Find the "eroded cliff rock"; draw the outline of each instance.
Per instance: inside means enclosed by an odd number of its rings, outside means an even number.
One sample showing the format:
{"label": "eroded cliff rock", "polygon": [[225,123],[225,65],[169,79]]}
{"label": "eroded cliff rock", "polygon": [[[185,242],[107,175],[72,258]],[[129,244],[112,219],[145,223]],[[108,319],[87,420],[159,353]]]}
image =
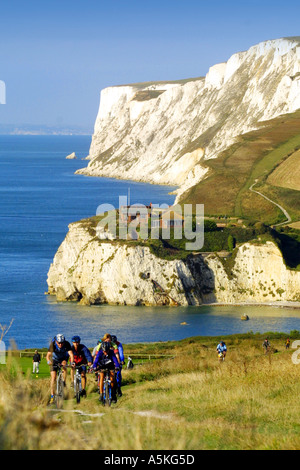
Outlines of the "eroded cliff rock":
{"label": "eroded cliff rock", "polygon": [[65,157],[67,158],[65,159],[71,159],[69,160],[73,159],[77,159],[75,152],[73,152]]}
{"label": "eroded cliff rock", "polygon": [[200,305],[204,303],[268,302],[283,301],[300,301],[300,272],[289,270],[285,265],[280,251],[271,241],[261,245],[250,243],[244,244],[237,249],[234,259],[228,260],[221,259],[217,254],[202,255],[193,253],[186,260],[168,260],[156,257],[148,247],[125,242],[109,241],[102,241],[95,237],[79,222],[69,225],[69,232],[56,254],[48,274],[49,293],[57,296],[57,300],[75,300],[90,304],[102,303],[136,305],[159,305],[163,304],[176,305]]}

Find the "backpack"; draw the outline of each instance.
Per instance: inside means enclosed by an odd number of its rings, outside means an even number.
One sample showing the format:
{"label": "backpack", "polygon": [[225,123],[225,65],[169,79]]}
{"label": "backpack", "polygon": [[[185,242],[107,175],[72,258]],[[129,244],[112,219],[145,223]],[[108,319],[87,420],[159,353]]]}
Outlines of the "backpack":
{"label": "backpack", "polygon": [[134,365],[131,358],[129,356],[128,358],[127,369],[133,369]]}

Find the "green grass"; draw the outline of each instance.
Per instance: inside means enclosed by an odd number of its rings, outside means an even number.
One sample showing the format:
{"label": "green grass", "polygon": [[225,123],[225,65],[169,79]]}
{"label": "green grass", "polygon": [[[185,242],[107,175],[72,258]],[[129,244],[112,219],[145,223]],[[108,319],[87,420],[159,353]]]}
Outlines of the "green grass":
{"label": "green grass", "polygon": [[[205,165],[209,168],[207,178],[188,190],[183,196],[179,203],[204,204],[206,214],[226,214],[252,220],[260,220],[269,224],[280,222],[284,216],[278,208],[260,196],[249,191],[250,186],[258,180],[256,189],[264,194],[267,177],[274,169],[300,146],[300,110],[292,114],[281,116],[268,122],[260,123],[260,129],[243,135],[238,138],[236,143],[220,154],[217,158],[205,161]],[[293,220],[300,220],[300,196],[298,191],[294,191],[294,194],[284,188],[278,188],[268,184],[268,192],[273,191],[274,201],[291,211]]]}
{"label": "green grass", "polygon": [[[282,205],[287,210],[293,221],[298,221],[300,218],[300,191],[294,190],[288,188],[284,188],[276,186],[273,186],[265,182],[261,183],[261,184],[254,188],[261,192],[275,202]],[[277,218],[277,221],[281,222],[286,220],[284,215],[280,210],[280,218]],[[273,223],[278,223],[274,220],[273,218]],[[277,212],[279,210],[276,208]]]}
{"label": "green grass", "polygon": [[[32,379],[37,379],[36,374],[32,374],[32,358],[30,357],[25,357],[19,358],[15,357],[13,360],[13,363],[18,365],[21,369],[24,374],[29,374]],[[49,375],[49,367],[47,363],[45,358],[41,360],[39,371],[38,379],[42,379],[48,377]],[[0,364],[0,371],[6,368],[6,366]]]}
{"label": "green grass", "polygon": [[[288,335],[284,333],[249,333],[224,337],[194,337],[175,342],[132,344],[124,345],[125,354],[165,354],[170,356],[143,364],[130,371],[124,370],[123,398],[110,408],[104,408],[98,402],[94,379],[88,376],[88,397],[77,406],[72,396],[66,397],[64,407],[69,413],[53,412],[47,405],[49,394],[49,377],[36,380],[30,377],[31,365],[27,359],[9,358],[9,367],[0,369],[1,384],[0,405],[0,449],[43,449],[148,450],[247,449],[299,449],[300,445],[299,366],[292,362],[293,349],[285,351],[285,341]],[[228,349],[226,360],[222,365],[218,363],[215,349],[220,339],[225,339]],[[272,347],[270,354],[264,355],[261,343],[267,335]],[[114,427],[114,438],[108,433],[103,433],[103,425],[108,422],[119,424]],[[291,342],[300,337],[299,330],[290,333]],[[11,372],[13,362],[17,371],[19,365],[25,373]],[[71,409],[81,411],[89,416],[72,413]]]}
{"label": "green grass", "polygon": [[290,155],[272,171],[267,180],[268,183],[272,185],[296,190],[300,191],[300,149]]}
{"label": "green grass", "polygon": [[269,174],[285,157],[292,154],[295,150],[299,148],[300,144],[300,134],[291,138],[285,142],[278,146],[272,151],[267,153],[255,166],[251,174],[250,181],[250,185],[257,179]]}

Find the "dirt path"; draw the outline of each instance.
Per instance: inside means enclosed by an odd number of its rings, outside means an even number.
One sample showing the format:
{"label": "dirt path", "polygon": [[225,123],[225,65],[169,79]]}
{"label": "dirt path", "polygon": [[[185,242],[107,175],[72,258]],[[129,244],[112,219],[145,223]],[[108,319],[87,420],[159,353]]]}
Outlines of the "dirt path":
{"label": "dirt path", "polygon": [[291,222],[292,219],[291,218],[287,211],[281,206],[260,192],[253,189],[254,185],[258,182],[254,182],[249,189],[251,191],[261,196],[267,200],[271,203],[278,207],[283,213],[287,219],[286,221],[274,225],[275,227],[287,224],[287,223]]}
{"label": "dirt path", "polygon": [[[150,418],[154,418],[166,420],[170,420],[174,419],[173,415],[169,414],[162,414],[155,411],[137,411],[125,410],[122,408],[117,408],[118,411],[122,410],[127,412],[128,413],[134,414],[143,417]],[[105,416],[105,413],[87,413],[80,410],[72,409],[50,409],[49,412],[52,412],[56,414],[65,413],[71,413],[76,414],[80,416],[92,418],[99,418]]]}

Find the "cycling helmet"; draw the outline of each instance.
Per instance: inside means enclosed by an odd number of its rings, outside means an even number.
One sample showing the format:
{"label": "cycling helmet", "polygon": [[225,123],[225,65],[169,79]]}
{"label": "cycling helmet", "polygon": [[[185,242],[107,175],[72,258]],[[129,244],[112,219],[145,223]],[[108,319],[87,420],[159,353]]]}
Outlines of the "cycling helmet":
{"label": "cycling helmet", "polygon": [[64,335],[60,334],[56,335],[55,339],[57,342],[58,343],[62,343],[66,340],[65,339]]}
{"label": "cycling helmet", "polygon": [[115,335],[111,335],[112,341],[112,342],[116,343],[117,339],[117,336]]}
{"label": "cycling helmet", "polygon": [[73,335],[72,342],[75,343],[80,343],[81,342],[81,338],[77,335],[75,335],[74,337]]}
{"label": "cycling helmet", "polygon": [[101,347],[102,350],[106,352],[108,352],[109,351],[111,347],[111,343],[109,342],[102,342]]}

